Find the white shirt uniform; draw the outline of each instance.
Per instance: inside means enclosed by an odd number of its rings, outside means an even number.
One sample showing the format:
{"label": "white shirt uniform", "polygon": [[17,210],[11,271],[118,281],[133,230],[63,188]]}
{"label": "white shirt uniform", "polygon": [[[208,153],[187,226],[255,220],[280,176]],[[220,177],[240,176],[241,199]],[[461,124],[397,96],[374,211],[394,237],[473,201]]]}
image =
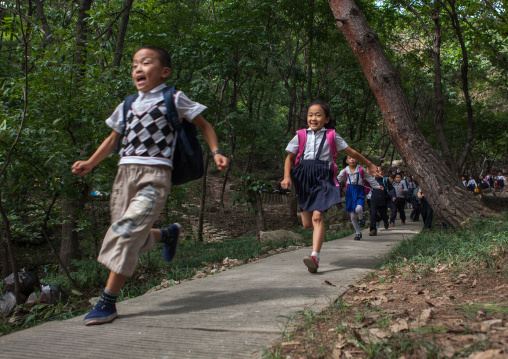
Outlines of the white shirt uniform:
{"label": "white shirt uniform", "polygon": [[[343,183],[346,182],[346,172],[350,178],[347,180],[347,184],[352,184],[356,185],[358,180],[358,185],[364,186],[364,181],[360,175],[359,170],[360,166],[356,166],[354,173],[352,173],[348,165],[347,167],[340,171],[339,175],[337,177],[339,183]],[[381,187],[374,177],[369,174],[365,168],[364,173],[365,180],[370,184],[371,188],[378,189]]]}
{"label": "white shirt uniform", "polygon": [[[180,122],[184,119],[190,122],[198,115],[208,107],[191,100],[181,91],[175,93],[174,100]],[[142,114],[154,107],[164,99],[162,90],[167,86],[163,84],[147,92],[139,92],[138,96],[131,106],[132,110],[136,113]],[[129,163],[152,165],[166,165],[172,167],[172,162],[171,158],[155,157],[128,156],[120,158],[119,165]],[[124,105],[122,101],[117,107],[112,115],[106,120],[106,124],[113,130],[123,135],[125,126],[123,116],[123,109]]]}
{"label": "white shirt uniform", "polygon": [[[317,154],[323,136],[326,136],[326,130],[323,126],[323,128],[315,132],[311,129],[307,129],[307,139],[305,148],[302,160],[312,160],[316,159],[320,160],[327,161],[331,164],[333,160],[329,145],[326,139],[321,153],[320,158],[315,158]],[[298,136],[296,134],[286,148],[286,152],[292,153],[296,155],[298,154],[299,146]],[[349,146],[347,144],[336,132],[335,137],[335,144],[338,152],[344,150]]]}

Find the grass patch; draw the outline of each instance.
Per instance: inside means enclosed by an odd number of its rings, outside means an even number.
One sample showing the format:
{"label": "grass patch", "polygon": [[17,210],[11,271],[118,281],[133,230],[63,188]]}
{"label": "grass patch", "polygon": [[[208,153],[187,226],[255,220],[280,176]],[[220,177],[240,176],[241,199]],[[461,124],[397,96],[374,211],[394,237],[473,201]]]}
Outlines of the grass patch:
{"label": "grass patch", "polygon": [[456,229],[442,229],[424,230],[409,240],[402,241],[396,247],[383,261],[382,269],[390,269],[393,273],[399,265],[413,264],[420,268],[435,268],[438,264],[451,266],[461,263],[465,265],[485,266],[493,269],[497,264],[498,253],[508,251],[508,213],[503,213],[503,220],[483,219],[476,221],[469,226]]}

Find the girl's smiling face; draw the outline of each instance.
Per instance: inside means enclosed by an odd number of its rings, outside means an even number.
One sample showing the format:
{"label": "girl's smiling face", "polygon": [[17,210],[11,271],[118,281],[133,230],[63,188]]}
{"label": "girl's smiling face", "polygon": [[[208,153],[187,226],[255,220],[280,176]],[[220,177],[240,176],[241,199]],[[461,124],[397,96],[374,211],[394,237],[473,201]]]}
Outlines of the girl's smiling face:
{"label": "girl's smiling face", "polygon": [[326,117],[325,111],[320,105],[316,104],[309,107],[307,115],[307,122],[310,129],[316,132],[322,128],[330,121],[330,117]]}

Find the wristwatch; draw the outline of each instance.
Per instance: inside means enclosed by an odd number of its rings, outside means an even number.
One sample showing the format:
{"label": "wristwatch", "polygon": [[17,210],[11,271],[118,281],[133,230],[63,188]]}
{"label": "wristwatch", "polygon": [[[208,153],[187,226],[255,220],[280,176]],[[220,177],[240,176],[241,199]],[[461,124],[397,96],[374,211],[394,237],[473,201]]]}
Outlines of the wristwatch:
{"label": "wristwatch", "polygon": [[217,150],[213,152],[212,151],[212,156],[213,158],[216,154],[220,154],[224,156],[224,155],[223,151],[219,149],[220,150]]}

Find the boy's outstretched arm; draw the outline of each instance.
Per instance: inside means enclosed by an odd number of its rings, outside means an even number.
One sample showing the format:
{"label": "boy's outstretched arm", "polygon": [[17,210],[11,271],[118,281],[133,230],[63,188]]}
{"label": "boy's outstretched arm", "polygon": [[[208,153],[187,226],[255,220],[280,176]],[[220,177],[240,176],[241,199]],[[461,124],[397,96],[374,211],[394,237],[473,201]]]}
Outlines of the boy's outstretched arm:
{"label": "boy's outstretched arm", "polygon": [[[218,140],[215,132],[213,128],[210,123],[205,120],[201,115],[197,115],[192,122],[200,129],[212,153],[219,150]],[[217,167],[221,171],[225,171],[227,168],[229,163],[228,158],[221,154],[217,154],[212,157]]]}
{"label": "boy's outstretched arm", "polygon": [[291,180],[290,173],[291,167],[296,157],[297,156],[293,153],[289,152],[285,162],[284,169],[284,178],[282,182],[281,183],[281,188],[284,189],[291,189]]}
{"label": "boy's outstretched arm", "polygon": [[99,163],[116,149],[120,136],[119,132],[113,131],[103,142],[91,157],[86,161],[78,161],[73,165],[71,169],[73,174],[75,174],[79,176],[83,176],[88,173]]}
{"label": "boy's outstretched arm", "polygon": [[362,155],[350,147],[349,146],[343,150],[347,155],[361,162],[366,165],[368,173],[374,176],[378,177],[382,177],[382,173],[378,170],[376,165],[375,165],[370,161],[368,160]]}

